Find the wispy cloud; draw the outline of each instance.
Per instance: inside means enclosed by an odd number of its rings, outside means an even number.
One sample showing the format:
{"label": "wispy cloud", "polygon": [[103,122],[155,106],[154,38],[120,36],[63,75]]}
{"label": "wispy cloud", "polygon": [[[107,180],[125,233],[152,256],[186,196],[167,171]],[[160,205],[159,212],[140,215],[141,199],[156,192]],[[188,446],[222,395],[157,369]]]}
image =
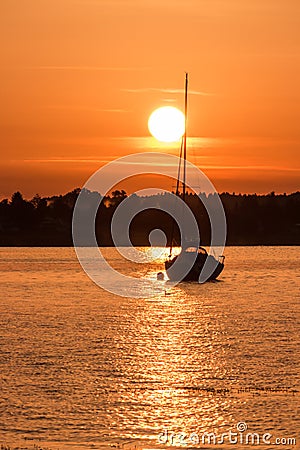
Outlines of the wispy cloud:
{"label": "wispy cloud", "polygon": [[[84,156],[80,157],[65,157],[61,155],[58,155],[54,157],[37,158],[13,159],[8,160],[7,163],[16,165],[20,164],[24,164],[28,165],[33,164],[73,164],[78,165],[83,164],[87,166],[90,165],[94,166],[96,164],[101,166],[119,159],[121,155],[113,154],[108,157],[98,158],[93,156],[89,157]],[[282,165],[258,164],[257,165],[247,164],[243,165],[239,164],[233,165],[235,164],[203,164],[203,160],[210,159],[205,156],[201,158],[202,162],[198,161],[198,166],[200,162],[200,169],[209,171],[213,170],[222,171],[259,171],[296,174],[300,173],[300,168],[296,167],[280,166]],[[157,166],[165,165],[161,158],[153,159],[153,153],[147,157],[149,158],[146,165],[158,167]],[[127,164],[142,164],[138,161],[134,162],[119,160],[118,165]],[[154,148],[150,146],[149,151],[154,150]],[[143,165],[145,165],[145,161],[143,159]],[[169,161],[166,165],[170,165]],[[164,151],[164,148],[159,150]]]}
{"label": "wispy cloud", "polygon": [[[139,93],[156,92],[174,94],[183,94],[184,90],[183,89],[163,88],[141,88],[139,89],[121,89],[122,91],[132,93]],[[215,95],[215,94],[202,91],[193,90],[189,90],[189,94],[193,95],[206,96],[210,96]]]}
{"label": "wispy cloud", "polygon": [[162,101],[169,102],[176,102],[176,100],[172,98],[163,98]]}
{"label": "wispy cloud", "polygon": [[[43,158],[33,159],[23,159],[22,162],[25,163],[74,163],[78,164],[85,163],[89,164],[100,163],[107,163],[112,161],[110,159],[80,158],[66,158],[60,157],[62,158],[57,157],[59,158],[49,158],[41,159]],[[13,160],[10,162],[17,162],[17,160]]]}
{"label": "wispy cloud", "polygon": [[[166,143],[160,142],[153,137],[149,136],[145,137],[122,136],[124,137],[114,137],[110,140],[125,142],[134,146],[134,148],[149,149],[169,149],[179,148],[181,139],[176,142]],[[218,147],[222,145],[223,141],[221,138],[195,137],[190,137],[187,139],[189,145],[193,148],[199,147],[200,148],[205,148]]]}
{"label": "wispy cloud", "polygon": [[41,66],[34,66],[30,67],[31,69],[42,70],[59,70],[80,71],[140,71],[149,70],[149,67],[131,67],[101,66],[91,66],[71,65],[45,65]]}
{"label": "wispy cloud", "polygon": [[[288,172],[300,172],[300,168],[285,167],[266,165],[201,165],[201,169],[208,170],[238,170],[265,171]],[[111,162],[118,157],[106,158],[107,159],[84,158],[67,158],[59,158],[32,159],[14,160],[10,160],[11,163],[20,163],[20,162],[29,164],[32,163],[56,163],[93,164],[97,163],[104,164]],[[177,163],[164,163],[160,161],[158,162],[149,160],[146,165],[153,166],[177,166]],[[119,161],[118,164],[121,165],[139,165],[142,163],[138,162]]]}
{"label": "wispy cloud", "polygon": [[288,167],[273,166],[267,165],[247,165],[243,166],[225,165],[224,166],[220,165],[202,165],[201,168],[209,170],[211,169],[216,170],[216,169],[221,170],[254,170],[269,171],[290,172],[299,172],[300,170],[300,169]]}
{"label": "wispy cloud", "polygon": [[115,113],[125,113],[130,112],[130,110],[114,108],[100,108],[84,106],[76,105],[43,105],[42,107],[43,109],[58,110],[82,111],[100,112]]}

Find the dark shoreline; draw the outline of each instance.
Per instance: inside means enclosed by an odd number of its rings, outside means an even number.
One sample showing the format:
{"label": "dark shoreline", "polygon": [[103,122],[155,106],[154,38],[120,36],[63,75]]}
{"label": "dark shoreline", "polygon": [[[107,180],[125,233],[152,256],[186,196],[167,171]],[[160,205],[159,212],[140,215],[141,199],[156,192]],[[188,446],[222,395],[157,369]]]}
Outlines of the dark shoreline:
{"label": "dark shoreline", "polygon": [[[300,247],[300,244],[253,244],[231,244],[225,245],[225,248],[230,247]],[[0,245],[0,249],[3,248],[76,248],[72,245]],[[119,248],[112,245],[103,245],[98,248]],[[132,247],[136,248],[151,247],[150,245],[135,245]],[[131,248],[128,246],[118,246],[121,248]],[[209,247],[209,244],[203,244],[204,247]],[[84,249],[90,246],[82,246]]]}
{"label": "dark shoreline", "polygon": [[[73,212],[79,193],[83,198],[85,214],[92,214],[96,210],[95,231],[98,247],[114,247],[111,229],[113,216],[120,204],[128,197],[125,191],[115,191],[110,195],[103,197],[97,192],[76,189],[64,195],[44,198],[37,195],[29,201],[24,199],[20,192],[14,193],[11,199],[6,199],[0,202],[0,247],[73,247],[72,228]],[[300,246],[300,192],[277,195],[273,192],[267,195],[247,195],[223,193],[219,195],[225,213],[227,225],[226,246]],[[134,213],[130,223],[118,223],[114,225],[114,234],[118,234],[119,244],[128,244],[123,232],[127,226],[132,245],[137,247],[150,246],[149,235],[154,229],[160,229],[167,238],[167,246],[172,241],[180,244],[180,233],[179,226],[164,208],[171,201],[170,192],[146,197],[133,196],[127,205]],[[186,203],[194,216],[199,227],[202,245],[209,246],[211,238],[211,222],[206,208],[209,203],[215,209],[214,196],[189,193],[186,197]],[[90,240],[85,243],[90,244]]]}

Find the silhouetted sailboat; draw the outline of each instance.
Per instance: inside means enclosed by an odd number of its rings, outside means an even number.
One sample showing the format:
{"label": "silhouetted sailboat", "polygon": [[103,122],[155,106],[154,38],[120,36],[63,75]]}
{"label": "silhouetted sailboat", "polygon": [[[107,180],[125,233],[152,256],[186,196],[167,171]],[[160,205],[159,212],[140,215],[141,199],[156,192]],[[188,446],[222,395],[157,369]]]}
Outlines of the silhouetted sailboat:
{"label": "silhouetted sailboat", "polygon": [[[172,228],[170,251],[168,260],[165,263],[165,268],[168,276],[171,281],[199,281],[202,270],[205,264],[210,274],[205,281],[214,280],[220,275],[224,267],[224,256],[219,256],[218,261],[213,255],[209,255],[205,249],[200,246],[200,242],[194,243],[189,242],[189,236],[181,236],[181,252],[176,256],[172,255],[173,244],[174,224]],[[185,131],[182,140],[176,189],[176,195],[181,197],[185,203],[186,200],[186,171],[187,149],[187,114],[188,92],[188,75],[186,72],[185,83]],[[182,192],[180,192],[180,171],[183,164],[183,173]]]}

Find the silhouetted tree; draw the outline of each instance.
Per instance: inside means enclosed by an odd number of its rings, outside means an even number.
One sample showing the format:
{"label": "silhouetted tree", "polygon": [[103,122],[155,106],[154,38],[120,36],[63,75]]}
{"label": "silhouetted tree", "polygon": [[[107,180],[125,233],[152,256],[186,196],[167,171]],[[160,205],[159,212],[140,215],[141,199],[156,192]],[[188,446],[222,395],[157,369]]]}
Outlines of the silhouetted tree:
{"label": "silhouetted tree", "polygon": [[32,229],[34,226],[34,207],[31,203],[24,200],[22,194],[18,191],[12,195],[10,205],[10,218],[12,222],[12,227],[18,229],[22,230],[27,229]]}

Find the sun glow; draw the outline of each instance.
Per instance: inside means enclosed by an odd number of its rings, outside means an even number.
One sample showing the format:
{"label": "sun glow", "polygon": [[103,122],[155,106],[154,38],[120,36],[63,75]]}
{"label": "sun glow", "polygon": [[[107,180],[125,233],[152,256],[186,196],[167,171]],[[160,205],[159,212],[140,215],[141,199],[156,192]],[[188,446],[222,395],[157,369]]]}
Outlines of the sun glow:
{"label": "sun glow", "polygon": [[181,138],[184,133],[185,129],[185,117],[183,113],[178,109],[174,107],[168,106],[157,108],[150,116],[148,122],[148,128],[151,134],[158,140],[162,142],[169,143],[177,141]]}

